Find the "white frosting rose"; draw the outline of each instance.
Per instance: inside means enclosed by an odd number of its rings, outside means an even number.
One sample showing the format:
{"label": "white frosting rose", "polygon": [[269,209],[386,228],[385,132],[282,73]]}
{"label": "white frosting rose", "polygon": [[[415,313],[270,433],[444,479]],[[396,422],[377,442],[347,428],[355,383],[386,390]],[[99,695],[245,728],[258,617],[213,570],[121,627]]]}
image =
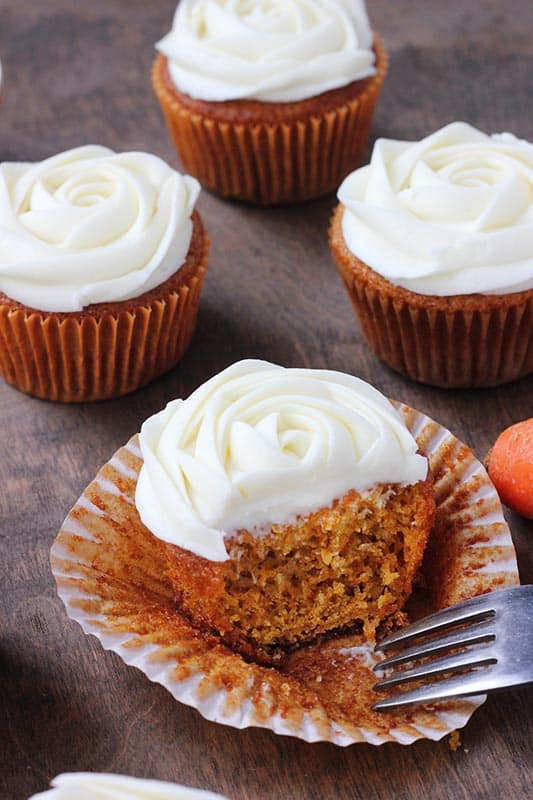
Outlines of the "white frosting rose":
{"label": "white frosting rose", "polygon": [[412,483],[427,477],[427,460],[417,453],[417,445],[398,412],[383,395],[364,381],[346,374],[324,370],[288,369],[258,360],[246,360],[234,364],[202,385],[185,400],[176,400],[142,424],[140,444],[144,461],[137,484],[136,505],[143,522],[156,536],[216,562],[228,559],[224,536],[242,527],[256,530],[273,523],[282,523],[331,503],[352,488],[362,491],[380,482]]}
{"label": "white frosting rose", "polygon": [[158,157],[146,153],[134,152],[117,154],[105,147],[85,146],[62,153],[38,163],[4,163],[0,165],[0,290],[13,299],[33,308],[61,312],[77,311],[92,303],[120,301],[139,296],[166,281],[185,260],[192,235],[191,215],[200,187],[195,179],[179,174]]}
{"label": "white frosting rose", "polygon": [[269,102],[288,102],[301,100],[375,74],[371,29],[363,0],[181,0],[177,8],[172,29],[156,46],[169,60],[170,75],[178,90],[196,98],[208,101],[224,101],[238,99],[252,99]]}
{"label": "white frosting rose", "polygon": [[489,136],[464,123],[457,122],[447,126],[417,143],[381,139],[376,142],[370,164],[350,174],[341,185],[337,196],[344,206],[342,229],[347,246],[356,256],[394,284],[424,295],[505,294],[533,288],[533,145],[507,133]]}
{"label": "white frosting rose", "polygon": [[100,773],[80,773],[63,773],[51,781],[51,789],[33,796],[28,800],[225,800],[220,795],[167,782],[134,778],[128,776]]}

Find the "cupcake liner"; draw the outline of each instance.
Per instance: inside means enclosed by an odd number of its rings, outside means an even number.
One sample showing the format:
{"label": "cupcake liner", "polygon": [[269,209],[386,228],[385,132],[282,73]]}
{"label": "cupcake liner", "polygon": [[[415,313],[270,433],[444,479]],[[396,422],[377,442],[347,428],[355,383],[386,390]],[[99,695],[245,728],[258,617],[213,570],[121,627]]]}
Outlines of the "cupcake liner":
{"label": "cupcake liner", "polygon": [[342,237],[341,222],[342,207],[339,207],[333,219],[331,241],[333,255],[368,344],[378,357],[393,369],[417,381],[445,388],[471,388],[497,386],[519,378],[533,372],[533,291],[498,296],[480,294],[446,297],[420,295],[392,284],[361,261],[348,250]]}
{"label": "cupcake liner", "polygon": [[[465,723],[485,698],[481,696],[381,714],[370,709],[377,696],[371,689],[375,682],[373,645],[358,634],[338,636],[296,650],[276,669],[245,661],[213,636],[196,629],[175,607],[172,588],[166,579],[164,548],[140,522],[134,502],[136,482],[142,462],[136,435],[100,471],[73,507],[52,547],[51,562],[58,589],[69,616],[121,658],[167,688],[176,699],[197,709],[205,718],[238,728],[257,726],[310,741],[328,741],[343,746],[358,742],[377,744],[392,741],[407,745],[422,737],[437,740]],[[428,456],[435,482],[437,516],[421,574],[420,585],[410,603],[412,615],[421,615],[472,596],[520,582],[511,537],[496,493],[486,473],[469,449],[445,429],[419,412],[399,405],[421,451]]]}
{"label": "cupcake liner", "polygon": [[[375,105],[387,70],[388,60],[383,43],[376,37],[377,75],[363,82],[361,90],[341,92],[337,104],[321,101],[327,94],[299,103],[278,104],[252,103],[253,112],[247,111],[247,102],[221,103],[192,102],[174,88],[169,77],[166,58],[160,54],[155,59],[152,75],[153,85],[166,119],[170,134],[185,171],[196,177],[205,186],[220,195],[260,204],[278,204],[301,201],[323,195],[337,188],[343,177],[358,166],[364,159]],[[235,109],[235,114],[228,113],[228,109]]]}
{"label": "cupcake liner", "polygon": [[207,262],[207,239],[204,233],[200,263],[177,274],[158,290],[147,293],[145,303],[142,298],[126,301],[121,309],[119,303],[89,307],[97,310],[93,313],[57,314],[14,306],[8,302],[0,303],[0,372],[8,383],[20,390],[43,399],[65,402],[83,402],[117,397],[128,393],[146,384],[175,365],[186,351],[194,332],[200,295]]}

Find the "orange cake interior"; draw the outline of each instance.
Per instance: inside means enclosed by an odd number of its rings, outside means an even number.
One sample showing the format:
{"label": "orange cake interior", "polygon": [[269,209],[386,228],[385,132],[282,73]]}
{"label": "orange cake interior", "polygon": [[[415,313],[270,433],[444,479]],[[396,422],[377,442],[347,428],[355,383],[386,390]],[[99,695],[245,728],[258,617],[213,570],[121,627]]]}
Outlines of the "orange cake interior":
{"label": "orange cake interior", "polygon": [[241,652],[267,661],[286,649],[303,644],[333,631],[360,626],[367,638],[373,639],[377,626],[400,610],[411,593],[413,578],[420,565],[435,512],[435,506],[430,480],[408,485],[382,484],[363,494],[351,490],[339,500],[290,524],[276,525],[260,534],[241,529],[226,538],[229,560],[220,562],[211,561],[174,545],[166,544],[169,575],[180,607],[195,624],[214,631]]}

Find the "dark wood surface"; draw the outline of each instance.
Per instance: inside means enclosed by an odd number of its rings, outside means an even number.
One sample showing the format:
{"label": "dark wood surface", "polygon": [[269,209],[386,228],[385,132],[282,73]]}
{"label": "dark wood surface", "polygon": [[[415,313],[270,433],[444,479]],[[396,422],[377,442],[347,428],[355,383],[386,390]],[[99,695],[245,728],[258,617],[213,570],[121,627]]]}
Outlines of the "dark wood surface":
{"label": "dark wood surface", "polygon": [[[174,780],[227,794],[233,800],[323,800],[531,798],[532,691],[522,690],[491,697],[462,732],[463,748],[453,753],[446,742],[340,748],[326,744],[313,745],[253,728],[241,732],[203,720],[197,712],[176,703],[168,693],[87,636],[66,615],[57,597],[48,562],[50,546],[65,514],[102,463],[139,428],[142,420],[174,397],[186,395],[206,378],[240,357],[257,356],[283,364],[338,369],[358,374],[389,394],[430,414],[469,444],[481,458],[502,428],[533,413],[533,379],[492,390],[451,392],[424,387],[403,379],[380,364],[362,344],[349,303],[329,256],[326,233],[334,197],[297,207],[262,210],[222,201],[204,192],[198,204],[212,238],[212,251],[196,337],[183,362],[169,374],[128,398],[94,405],[64,406],[42,402],[21,394],[0,382],[1,641],[0,790],[1,800],[21,800],[46,787],[51,776],[66,770],[112,771]],[[93,0],[89,2],[0,0],[0,52],[6,85],[0,113],[0,160],[36,160],[76,145],[98,142],[119,150],[146,149],[176,163],[148,77],[155,42],[169,27],[175,0]],[[454,119],[464,119],[488,131],[509,130],[533,141],[533,56],[531,45],[533,6],[530,0],[465,2],[369,0],[370,15],[391,51],[391,68],[376,115],[373,136],[418,138]],[[523,581],[533,582],[533,525],[509,513]]]}

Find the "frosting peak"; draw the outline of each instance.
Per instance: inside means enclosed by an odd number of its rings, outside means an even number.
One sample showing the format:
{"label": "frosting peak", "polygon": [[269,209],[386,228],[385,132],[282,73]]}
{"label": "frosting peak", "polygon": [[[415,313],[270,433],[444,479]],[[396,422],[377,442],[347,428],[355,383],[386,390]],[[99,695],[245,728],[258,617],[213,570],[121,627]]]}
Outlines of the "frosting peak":
{"label": "frosting peak", "polygon": [[78,311],[92,303],[120,301],[139,296],[166,281],[185,261],[192,234],[191,214],[200,189],[196,179],[181,175],[156,156],[140,152],[116,153],[104,147],[88,145],[70,150],[37,163],[4,163],[0,165],[0,290],[14,300],[40,310],[61,312]]}
{"label": "frosting peak", "polygon": [[178,784],[154,780],[141,779],[120,775],[101,773],[66,773],[59,775],[51,781],[52,788],[34,796],[28,800],[226,800],[221,795],[178,785]]}
{"label": "frosting peak", "polygon": [[251,530],[286,521],[329,504],[351,489],[364,490],[380,482],[413,483],[426,478],[428,461],[417,453],[417,445],[399,414],[385,397],[364,381],[346,374],[325,370],[288,369],[258,360],[246,360],[234,364],[201,386],[186,400],[174,400],[143,424],[139,438],[144,461],[137,484],[136,503],[142,521],[156,536],[216,562],[228,559],[224,536],[242,527]]}
{"label": "frosting peak", "polygon": [[371,30],[363,0],[181,0],[177,8],[172,29],[156,46],[169,60],[170,75],[178,90],[196,98],[208,101],[225,101],[237,99],[252,99],[269,102],[288,102],[301,100],[375,74]]}
{"label": "frosting peak", "polygon": [[508,133],[489,136],[467,124],[456,121],[417,143],[382,139],[376,141],[370,164],[351,173],[341,185],[337,196],[345,208],[342,223],[343,235],[349,249],[370,267],[393,283],[423,295],[505,294],[533,288],[533,145]]}

